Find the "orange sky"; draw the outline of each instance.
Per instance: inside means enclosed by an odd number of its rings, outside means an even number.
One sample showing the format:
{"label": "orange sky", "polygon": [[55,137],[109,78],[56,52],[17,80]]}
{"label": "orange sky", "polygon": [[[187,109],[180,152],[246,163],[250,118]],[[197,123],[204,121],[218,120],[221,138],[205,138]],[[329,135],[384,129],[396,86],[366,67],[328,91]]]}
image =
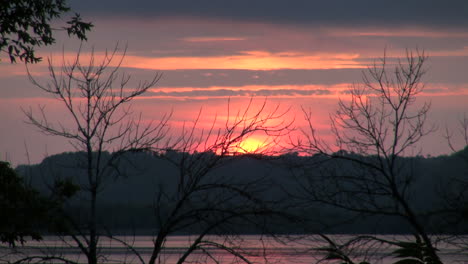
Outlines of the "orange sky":
{"label": "orange sky", "polygon": [[[426,51],[429,56],[426,91],[417,102],[432,101],[431,121],[441,127],[455,125],[458,116],[468,112],[468,79],[466,73],[468,66],[468,31],[459,29],[448,31],[423,27],[393,28],[388,26],[371,28],[311,27],[248,22],[218,21],[188,18],[157,19],[144,21],[133,18],[125,22],[109,19],[96,21],[96,27],[89,37],[89,43],[84,45],[82,57],[86,59],[92,45],[99,59],[106,49],[112,48],[117,40],[128,45],[127,54],[122,64],[123,70],[132,75],[129,90],[140,80],[148,79],[156,73],[163,73],[163,77],[156,86],[134,103],[134,112],[142,111],[145,120],[158,120],[166,113],[172,112],[171,131],[176,134],[182,125],[193,122],[201,108],[203,113],[198,124],[202,130],[208,128],[216,116],[220,122],[226,119],[227,103],[231,97],[231,113],[245,108],[251,98],[258,104],[268,98],[268,110],[279,104],[282,109],[290,109],[284,120],[295,120],[296,135],[305,125],[301,110],[302,106],[311,109],[316,127],[325,138],[330,138],[328,116],[335,111],[338,98],[347,99],[346,91],[351,84],[361,82],[361,72],[386,49],[391,64],[396,62],[393,57],[404,55],[405,49],[417,47]],[[41,135],[33,128],[24,124],[24,116],[20,108],[35,107],[39,104],[45,105],[52,119],[69,122],[62,107],[28,82],[23,64],[10,65],[2,54],[0,66],[0,121],[2,125],[0,147],[3,151],[0,158],[8,158],[16,164],[27,162],[27,151],[33,163],[39,162],[44,156],[72,149],[66,141]],[[74,57],[78,43],[63,36],[54,47],[39,49],[42,56],[54,55],[54,65],[60,65],[62,44],[66,59]],[[448,149],[439,131],[427,140],[428,144],[424,153],[438,154],[447,153]],[[48,73],[46,63],[40,63],[29,68],[38,81],[46,81]],[[261,134],[249,143],[244,143],[245,149],[264,139]]]}

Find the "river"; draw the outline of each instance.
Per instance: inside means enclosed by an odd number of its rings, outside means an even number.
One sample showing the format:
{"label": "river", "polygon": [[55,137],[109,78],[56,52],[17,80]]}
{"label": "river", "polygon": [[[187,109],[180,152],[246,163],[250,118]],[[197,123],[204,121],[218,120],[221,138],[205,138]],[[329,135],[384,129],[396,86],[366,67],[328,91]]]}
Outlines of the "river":
{"label": "river", "polygon": [[[234,257],[232,253],[245,257],[251,262],[260,264],[269,263],[300,264],[305,263],[310,264],[317,263],[324,258],[325,252],[316,250],[330,245],[321,237],[315,235],[301,236],[297,235],[277,237],[253,235],[243,235],[241,236],[225,237],[207,236],[204,243],[187,258],[187,262],[194,263],[242,263],[242,259]],[[40,242],[31,241],[14,249],[4,247],[0,248],[0,263],[12,262],[19,259],[34,256],[53,256],[70,260],[80,263],[86,263],[86,259],[74,242],[70,237],[47,236]],[[118,236],[114,239],[104,238],[100,239],[99,263],[138,263],[147,262],[151,256],[153,241],[152,236]],[[380,243],[373,241],[365,244],[356,242],[348,253],[356,260],[361,261],[365,260],[374,263],[390,264],[398,261],[391,254],[395,247],[384,246]],[[195,240],[196,236],[172,236],[167,239],[163,253],[157,263],[174,264],[185,253],[189,245]],[[468,263],[468,253],[453,244],[454,240],[447,237],[439,237],[437,247],[444,263]],[[344,235],[330,235],[331,239],[343,243],[356,236]],[[380,239],[404,241],[410,238],[403,236],[380,235]],[[58,260],[46,261],[38,259],[33,259],[32,263],[64,263]],[[463,242],[468,237],[459,237],[456,241]],[[221,250],[220,246],[226,248]]]}

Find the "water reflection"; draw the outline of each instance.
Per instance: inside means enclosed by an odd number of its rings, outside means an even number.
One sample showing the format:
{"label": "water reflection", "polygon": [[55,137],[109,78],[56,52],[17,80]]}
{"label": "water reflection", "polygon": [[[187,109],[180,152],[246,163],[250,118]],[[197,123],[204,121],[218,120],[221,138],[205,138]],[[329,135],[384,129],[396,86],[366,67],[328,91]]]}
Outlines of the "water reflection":
{"label": "water reflection", "polygon": [[[240,253],[253,263],[284,263],[288,264],[315,263],[324,258],[325,253],[315,250],[327,246],[326,242],[318,236],[299,236],[301,235],[276,237],[253,235],[242,235],[244,236],[228,237],[208,236],[207,240],[228,246]],[[31,241],[22,246],[12,249],[4,247],[0,248],[0,262],[8,263],[32,256],[53,256],[81,263],[87,263],[86,258],[79,249],[71,237],[47,236],[42,242]],[[151,256],[153,245],[153,236],[119,236],[114,239],[101,237],[100,243],[99,259],[101,263],[136,263],[147,262]],[[203,249],[195,250],[186,261],[192,263],[238,263],[243,261],[222,249],[207,245]],[[196,237],[192,236],[170,236],[167,241],[159,262],[169,264],[176,263]],[[370,260],[374,263],[392,263],[396,261],[390,254],[395,248],[384,246],[374,246],[372,250],[358,245],[353,250],[356,258]],[[451,243],[443,242],[443,238],[438,245],[444,263],[468,263],[468,254],[461,251]],[[379,236],[383,238],[402,241],[410,238],[403,236]],[[332,238],[342,242],[352,236],[340,235],[333,235]],[[62,263],[60,260],[51,262]]]}

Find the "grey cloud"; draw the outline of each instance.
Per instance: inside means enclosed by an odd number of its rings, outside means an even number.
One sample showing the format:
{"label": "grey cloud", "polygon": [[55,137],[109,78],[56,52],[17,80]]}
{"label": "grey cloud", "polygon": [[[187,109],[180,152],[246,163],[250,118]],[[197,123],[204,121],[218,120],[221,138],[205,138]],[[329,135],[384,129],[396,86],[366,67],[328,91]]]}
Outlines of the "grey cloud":
{"label": "grey cloud", "polygon": [[468,67],[468,56],[455,56],[451,57],[429,57],[429,63],[426,75],[424,79],[427,83],[438,83],[459,84],[463,84],[467,83],[467,75],[466,75]]}
{"label": "grey cloud", "polygon": [[[422,47],[427,50],[458,50],[466,46],[468,39],[468,25],[461,29],[452,27],[439,29],[432,27],[421,28],[413,37],[411,33],[418,29],[401,28],[397,25],[391,25],[379,27],[377,23],[369,22],[368,27],[358,27],[347,29],[334,29],[311,25],[280,26],[271,24],[251,24],[247,26],[241,23],[233,24],[229,22],[219,21],[215,23],[208,20],[187,21],[174,19],[155,21],[138,17],[134,19],[117,18],[107,19],[105,15],[100,15],[96,20],[90,19],[97,25],[89,35],[89,40],[84,47],[88,51],[92,45],[96,51],[113,48],[114,43],[120,42],[121,46],[128,45],[128,55],[160,58],[165,57],[205,57],[234,56],[245,55],[245,51],[261,51],[273,53],[277,56],[285,52],[293,52],[299,54],[309,55],[337,53],[350,54],[367,54],[370,49],[377,49],[383,53],[384,46],[392,49]],[[186,38],[209,37],[219,38],[226,37],[244,39],[236,41],[221,41],[187,42]],[[73,39],[68,39],[65,33],[62,39],[67,42],[66,49],[76,51],[80,43]],[[41,49],[47,52],[55,52],[61,48],[58,44]],[[376,33],[376,35],[359,35],[362,30]],[[351,20],[347,25],[354,26]],[[382,29],[384,34],[378,35]],[[396,35],[387,34],[389,32]]]}
{"label": "grey cloud", "polygon": [[320,89],[308,90],[286,89],[263,89],[254,91],[252,90],[242,89],[238,90],[220,89],[209,90],[207,89],[193,89],[195,90],[176,92],[178,91],[168,92],[158,91],[150,93],[152,96],[177,97],[223,97],[246,96],[259,96],[263,97],[274,96],[303,96],[320,95],[324,95],[331,94],[330,90]]}
{"label": "grey cloud", "polygon": [[[45,93],[41,90],[33,86],[28,80],[27,76],[4,76],[0,78],[0,94],[2,99],[9,98],[15,98],[36,97],[42,97]],[[36,78],[39,79],[41,78]]]}
{"label": "grey cloud", "polygon": [[410,1],[404,0],[383,1],[367,0],[331,0],[327,1],[317,0],[296,0],[292,1],[276,0],[258,0],[254,1],[248,0],[226,1],[213,0],[183,1],[166,1],[144,0],[137,1],[119,0],[72,0],[71,4],[75,11],[81,12],[84,16],[88,15],[97,16],[105,15],[119,17],[140,17],[155,18],[165,16],[187,16],[207,18],[218,18],[247,21],[264,21],[276,23],[307,23],[347,25],[352,24],[369,25],[382,24],[417,25],[462,26],[468,24],[468,1],[462,0],[441,1],[437,0],[414,0]]}
{"label": "grey cloud", "polygon": [[[360,83],[362,80],[363,69],[318,69],[312,70],[300,69],[296,70],[292,69],[274,70],[259,71],[245,70],[221,70],[207,69],[205,70],[181,70],[163,71],[163,77],[157,86],[162,87],[197,87],[201,88],[216,87],[239,87],[251,85],[277,86],[286,85],[322,85],[326,86],[331,85],[351,83]],[[426,84],[437,84],[450,87],[454,85],[463,85],[467,84],[466,73],[468,66],[468,57],[464,56],[432,56],[428,53],[430,57],[427,64],[427,71],[423,79]],[[131,73],[135,73],[135,79],[148,79],[152,71],[133,69],[129,69]],[[387,62],[397,63],[396,58],[389,58]],[[370,62],[373,58],[365,58],[364,61]],[[252,76],[259,76],[253,79]]]}
{"label": "grey cloud", "polygon": [[240,70],[208,70],[184,70],[164,71],[163,77],[158,86],[167,87],[201,87],[224,86],[232,86],[236,87],[250,85],[329,85],[354,82],[361,80],[361,69],[338,69],[316,70],[280,70],[262,71]]}
{"label": "grey cloud", "polygon": [[[291,69],[262,71],[242,70],[224,70],[207,69],[203,70],[174,70],[160,71],[163,75],[161,79],[154,88],[161,87],[196,87],[200,88],[219,87],[239,87],[251,85],[263,86],[300,85],[333,85],[347,83],[354,83],[361,82],[362,69],[351,69],[295,70]],[[449,86],[466,84],[466,70],[468,67],[468,62],[467,57],[461,56],[455,57],[429,57],[427,73],[424,77],[424,81],[428,84],[448,85]],[[26,76],[16,76],[0,76],[0,91],[2,98],[23,97],[40,97],[45,95],[38,89],[34,89],[28,80]],[[151,79],[159,71],[130,68],[124,68],[121,70],[132,77],[131,83],[135,83],[139,80],[147,80]],[[42,83],[47,81],[46,76],[38,76],[36,79]],[[257,93],[264,93],[265,96],[269,95],[267,91],[260,91]],[[388,62],[395,61],[391,58]],[[254,78],[251,76],[259,76]]]}
{"label": "grey cloud", "polygon": [[[339,83],[347,83],[360,80],[360,76],[361,70],[355,69],[307,70],[284,70],[262,71],[240,70],[219,70],[208,69],[204,70],[174,70],[162,71],[163,76],[157,84],[155,88],[160,87],[196,87],[200,88],[219,87],[239,87],[251,85],[267,86],[272,85],[276,86],[281,85],[331,85]],[[40,97],[45,95],[40,89],[35,89],[25,76],[0,76],[0,91],[3,98],[24,97]],[[131,76],[130,85],[134,84],[140,80],[150,80],[159,71],[129,68],[122,68],[122,71]],[[35,78],[41,83],[47,82],[48,76],[39,76]],[[272,95],[265,91],[258,91],[265,96]],[[224,91],[224,95],[230,93]],[[259,76],[253,79],[252,76]]]}
{"label": "grey cloud", "polygon": [[425,93],[434,94],[442,93],[447,92],[447,89],[441,88],[425,88],[424,91]]}

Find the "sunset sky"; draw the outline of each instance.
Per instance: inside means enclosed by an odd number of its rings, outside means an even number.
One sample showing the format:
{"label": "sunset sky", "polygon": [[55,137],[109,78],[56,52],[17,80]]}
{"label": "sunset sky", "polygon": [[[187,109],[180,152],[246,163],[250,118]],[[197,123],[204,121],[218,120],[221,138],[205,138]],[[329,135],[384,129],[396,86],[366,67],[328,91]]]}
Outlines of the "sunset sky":
{"label": "sunset sky", "polygon": [[[158,84],[134,104],[135,111],[143,111],[145,119],[158,119],[172,110],[171,126],[177,127],[185,121],[192,121],[202,107],[202,124],[209,124],[212,117],[226,115],[227,101],[231,97],[232,107],[242,109],[252,97],[260,103],[268,97],[268,105],[291,109],[287,118],[295,118],[298,129],[304,126],[301,107],[311,109],[315,125],[324,136],[328,136],[329,116],[336,108],[338,98],[346,97],[346,91],[352,83],[360,83],[362,71],[386,50],[388,58],[404,56],[406,48],[424,50],[429,57],[425,78],[426,88],[415,104],[431,101],[430,122],[439,128],[424,140],[421,153],[434,155],[450,153],[443,135],[446,126],[455,131],[458,119],[468,112],[468,0],[449,1],[421,0],[408,1],[342,0],[319,1],[305,0],[249,0],[227,1],[214,0],[182,1],[75,0],[70,2],[72,9],[95,25],[83,47],[83,52],[89,52],[92,46],[98,55],[120,43],[120,47],[128,46],[123,68],[135,80],[149,79],[156,73],[164,74]],[[44,104],[52,119],[64,119],[64,112],[55,101],[29,83],[24,65],[8,63],[6,56],[2,53],[0,65],[0,159],[10,160],[15,165],[27,162],[27,152],[32,163],[40,162],[46,155],[73,150],[66,141],[40,134],[36,129],[24,123],[25,119],[22,109]],[[73,56],[80,43],[59,32],[56,45],[38,49],[40,56],[55,56],[59,60],[64,49],[66,56]],[[48,72],[46,63],[43,62],[30,68],[37,80],[44,80]]]}

